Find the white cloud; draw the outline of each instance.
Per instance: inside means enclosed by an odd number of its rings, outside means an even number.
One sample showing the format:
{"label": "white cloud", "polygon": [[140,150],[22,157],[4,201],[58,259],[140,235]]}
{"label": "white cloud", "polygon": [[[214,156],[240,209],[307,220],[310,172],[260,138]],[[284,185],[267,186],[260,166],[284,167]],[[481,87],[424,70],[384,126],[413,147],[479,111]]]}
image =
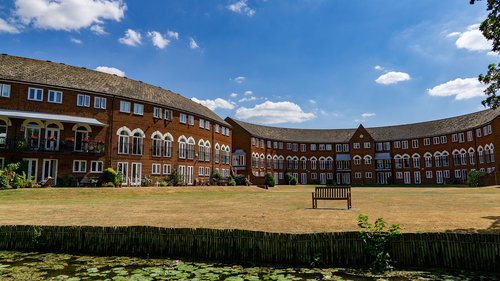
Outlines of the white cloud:
{"label": "white cloud", "polygon": [[94,24],[96,25],[92,25],[90,28],[91,31],[98,35],[104,35],[108,33],[105,31],[103,26],[98,24]]}
{"label": "white cloud", "polygon": [[432,88],[427,90],[429,95],[434,96],[455,96],[455,100],[461,100],[470,99],[476,97],[480,97],[484,95],[484,90],[486,86],[480,83],[477,78],[466,78],[462,79],[458,78],[436,86]]}
{"label": "white cloud", "polygon": [[384,70],[384,68],[382,66],[378,65],[377,65],[373,68],[376,70]]}
{"label": "white cloud", "polygon": [[447,35],[447,37],[454,37],[458,36],[458,37],[455,43],[456,47],[460,49],[466,49],[470,51],[488,51],[492,49],[492,43],[487,40],[479,29],[479,24],[476,24],[468,26],[467,31],[461,32],[453,32]]}
{"label": "white cloud", "polygon": [[244,82],[246,78],[242,76],[237,76],[239,77],[234,78],[234,81],[239,84],[243,83]]}
{"label": "white cloud", "polygon": [[487,53],[487,55],[492,56],[500,56],[500,53],[491,51]]}
{"label": "white cloud", "polygon": [[160,49],[163,49],[170,44],[170,40],[164,38],[162,34],[156,31],[151,31],[153,32],[148,32],[148,38],[149,36],[154,46]]}
{"label": "white cloud", "polygon": [[252,108],[240,107],[236,112],[236,117],[240,119],[266,124],[295,123],[299,123],[311,120],[317,117],[314,113],[306,113],[296,104],[288,101],[282,102],[276,102],[266,101],[263,103],[259,104]]}
{"label": "white cloud", "polygon": [[37,28],[44,29],[63,30],[67,31],[78,30],[82,28],[87,28],[96,24],[101,24],[106,20],[121,21],[127,8],[126,4],[121,0],[70,0],[66,1],[40,0],[15,0],[15,6],[14,15],[19,18],[24,25],[32,25]]}
{"label": "white cloud", "polygon": [[247,3],[249,1],[245,0],[241,0],[234,2],[226,7],[228,8],[227,9],[233,12],[241,14],[244,14],[250,17],[254,15],[255,13],[255,9],[249,7]]}
{"label": "white cloud", "polygon": [[250,96],[252,97],[245,97],[237,101],[241,103],[242,102],[254,101],[258,99],[254,96]]}
{"label": "white cloud", "polygon": [[127,30],[125,33],[124,37],[120,38],[119,41],[120,43],[131,46],[137,46],[141,44],[142,42],[142,37],[140,33],[135,31],[131,29],[127,29]]}
{"label": "white cloud", "polygon": [[253,91],[245,91],[244,94],[246,96],[248,96],[253,95]]}
{"label": "white cloud", "polygon": [[95,70],[106,73],[111,74],[117,75],[118,76],[123,77],[125,76],[125,72],[123,72],[123,71],[113,67],[102,66],[98,66]]}
{"label": "white cloud", "polygon": [[198,49],[199,47],[198,43],[191,37],[189,39],[189,45],[190,49]]}
{"label": "white cloud", "polygon": [[179,38],[179,33],[174,31],[168,31],[167,34],[170,38],[178,40]]}
{"label": "white cloud", "polygon": [[385,85],[394,84],[395,84],[399,82],[409,80],[411,79],[409,74],[402,72],[398,72],[392,71],[384,74],[378,77],[375,81],[377,83]]}
{"label": "white cloud", "polygon": [[0,18],[0,33],[4,33],[2,32],[9,33],[19,33],[20,31],[17,27],[11,24],[4,20],[5,19]]}
{"label": "white cloud", "polygon": [[317,102],[315,100],[311,99],[307,100],[309,101],[309,103],[313,104],[317,104]]}
{"label": "white cloud", "polygon": [[230,94],[231,99],[232,98],[236,98],[238,95],[238,94],[233,92],[233,93]]}
{"label": "white cloud", "polygon": [[361,114],[362,118],[368,118],[376,116],[376,114],[374,113],[370,113],[369,112]]}
{"label": "white cloud", "polygon": [[75,43],[73,44],[78,44],[78,45],[82,44],[82,41],[78,39],[74,38],[70,38],[70,42]]}
{"label": "white cloud", "polygon": [[214,110],[218,108],[227,109],[229,109],[230,110],[235,108],[235,106],[230,102],[226,100],[221,98],[217,98],[214,100],[206,99],[208,100],[200,100],[194,97],[190,99],[197,103],[199,103],[203,105],[212,110]]}

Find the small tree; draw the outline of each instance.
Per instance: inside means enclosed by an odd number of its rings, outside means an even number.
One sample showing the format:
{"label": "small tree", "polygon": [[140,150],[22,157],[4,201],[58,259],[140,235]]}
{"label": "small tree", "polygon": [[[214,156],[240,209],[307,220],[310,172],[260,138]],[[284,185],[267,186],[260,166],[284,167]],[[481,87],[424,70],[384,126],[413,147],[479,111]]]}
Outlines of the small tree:
{"label": "small tree", "polygon": [[296,185],[297,183],[297,179],[291,175],[291,174],[287,172],[288,173],[285,173],[284,179],[286,184],[291,185]]}
{"label": "small tree", "polygon": [[274,187],[275,185],[275,180],[271,173],[266,173],[265,176],[264,180],[265,185],[269,186],[270,187]]}
{"label": "small tree", "polygon": [[110,167],[105,169],[101,178],[102,183],[111,183],[115,185],[115,186],[119,186],[120,185],[122,180],[122,176],[117,173],[113,168]]}
{"label": "small tree", "polygon": [[361,229],[360,235],[364,243],[368,253],[372,258],[372,268],[376,271],[383,271],[392,269],[391,261],[389,251],[389,242],[390,238],[395,236],[400,235],[400,228],[398,224],[392,224],[388,229],[383,218],[377,218],[374,225],[370,224],[368,221],[368,216],[361,214],[358,217],[358,225]]}
{"label": "small tree", "polygon": [[486,173],[479,171],[475,170],[471,170],[468,174],[467,180],[467,184],[472,187],[478,187],[480,183],[482,178],[486,175]]}

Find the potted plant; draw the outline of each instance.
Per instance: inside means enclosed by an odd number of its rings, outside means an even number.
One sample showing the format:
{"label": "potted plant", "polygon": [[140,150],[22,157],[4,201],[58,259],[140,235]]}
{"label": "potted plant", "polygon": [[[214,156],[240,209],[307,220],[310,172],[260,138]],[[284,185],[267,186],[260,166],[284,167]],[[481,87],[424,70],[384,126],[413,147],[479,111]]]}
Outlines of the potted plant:
{"label": "potted plant", "polygon": [[71,137],[66,137],[65,142],[65,148],[69,150],[72,150],[74,146],[75,139],[74,136],[69,136]]}
{"label": "potted plant", "polygon": [[100,152],[104,150],[104,142],[105,141],[100,140],[96,141],[97,148],[97,152]]}
{"label": "potted plant", "polygon": [[47,140],[49,143],[49,147],[52,149],[54,149],[56,145],[56,140],[57,140],[55,136],[49,136],[47,139]]}
{"label": "potted plant", "polygon": [[91,150],[93,150],[94,147],[89,145],[91,143],[92,139],[88,136],[84,138],[83,141],[84,150],[86,151]]}

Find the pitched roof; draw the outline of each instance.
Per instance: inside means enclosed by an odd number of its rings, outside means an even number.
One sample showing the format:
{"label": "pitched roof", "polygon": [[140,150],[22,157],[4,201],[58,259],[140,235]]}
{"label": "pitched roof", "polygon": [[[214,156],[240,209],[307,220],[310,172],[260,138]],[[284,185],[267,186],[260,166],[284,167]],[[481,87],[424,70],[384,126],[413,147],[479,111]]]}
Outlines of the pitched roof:
{"label": "pitched roof", "polygon": [[[443,119],[418,123],[379,127],[365,128],[368,131],[375,141],[386,141],[408,139],[437,136],[457,132],[469,130],[482,126],[492,121],[500,115],[500,110],[494,110],[490,109],[469,114]],[[254,136],[267,139],[295,142],[324,143],[344,143],[348,142],[357,129],[305,129],[283,128],[258,125],[236,120],[228,117],[226,120],[231,120],[240,126]]]}
{"label": "pitched roof", "polygon": [[88,69],[82,67],[70,66],[65,64],[20,57],[3,54],[0,57],[0,79],[51,86],[118,96],[163,105],[163,106],[199,115],[226,125],[228,125],[225,121],[208,108],[191,100],[171,91],[155,86],[127,78]]}

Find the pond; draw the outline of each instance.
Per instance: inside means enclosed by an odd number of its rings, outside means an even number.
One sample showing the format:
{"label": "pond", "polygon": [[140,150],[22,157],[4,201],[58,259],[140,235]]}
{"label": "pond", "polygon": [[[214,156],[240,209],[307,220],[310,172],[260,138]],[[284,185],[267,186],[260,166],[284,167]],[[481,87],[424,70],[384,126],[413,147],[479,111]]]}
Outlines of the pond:
{"label": "pond", "polygon": [[203,262],[195,262],[167,259],[146,259],[126,257],[103,257],[76,255],[27,252],[0,251],[0,280],[64,280],[68,281],[89,280],[226,280],[363,280],[496,280],[500,278],[492,273],[478,273],[461,271],[449,272],[436,270],[428,271],[416,270],[394,271],[379,275],[372,274],[369,270],[357,269],[333,268],[289,268],[283,267],[249,266]]}

